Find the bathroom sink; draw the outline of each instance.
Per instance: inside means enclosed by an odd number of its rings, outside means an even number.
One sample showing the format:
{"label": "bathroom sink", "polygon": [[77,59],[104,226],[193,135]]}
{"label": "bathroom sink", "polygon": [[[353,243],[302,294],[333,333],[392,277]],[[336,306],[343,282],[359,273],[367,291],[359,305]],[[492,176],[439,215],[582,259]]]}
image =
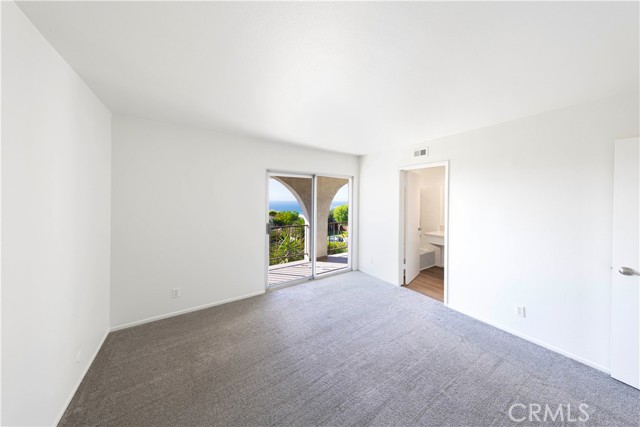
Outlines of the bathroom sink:
{"label": "bathroom sink", "polygon": [[442,231],[437,230],[435,231],[425,232],[424,235],[427,242],[428,243],[437,246],[444,246],[444,232]]}

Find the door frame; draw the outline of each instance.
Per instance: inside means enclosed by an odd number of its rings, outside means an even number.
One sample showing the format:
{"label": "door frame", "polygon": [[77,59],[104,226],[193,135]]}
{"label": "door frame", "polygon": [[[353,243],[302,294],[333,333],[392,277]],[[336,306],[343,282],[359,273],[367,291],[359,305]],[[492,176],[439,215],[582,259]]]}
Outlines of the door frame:
{"label": "door frame", "polygon": [[[287,171],[275,169],[267,169],[265,176],[265,208],[264,219],[265,229],[269,221],[269,179],[273,176],[295,177],[302,178],[310,178],[312,185],[312,194],[310,219],[308,218],[311,237],[309,252],[309,257],[311,261],[312,272],[311,276],[293,280],[279,285],[269,286],[269,246],[270,242],[269,235],[265,230],[264,248],[265,258],[265,266],[264,275],[265,291],[275,290],[313,280],[351,271],[353,270],[353,262],[355,251],[353,245],[355,228],[355,218],[353,201],[354,197],[354,177],[349,175],[318,173],[314,173],[295,171]],[[348,244],[349,252],[347,267],[334,271],[325,273],[318,275],[316,265],[316,239],[317,231],[316,227],[317,215],[317,177],[339,178],[348,180],[349,190],[348,202],[349,206],[348,220],[349,224]]]}
{"label": "door frame", "polygon": [[399,168],[399,187],[400,191],[399,204],[399,239],[398,262],[399,267],[398,272],[398,279],[401,286],[404,282],[406,239],[406,172],[436,167],[445,167],[444,192],[444,249],[443,253],[444,277],[444,305],[448,306],[449,296],[449,258],[450,248],[449,237],[450,233],[449,210],[449,160],[443,161],[429,162],[404,166]]}

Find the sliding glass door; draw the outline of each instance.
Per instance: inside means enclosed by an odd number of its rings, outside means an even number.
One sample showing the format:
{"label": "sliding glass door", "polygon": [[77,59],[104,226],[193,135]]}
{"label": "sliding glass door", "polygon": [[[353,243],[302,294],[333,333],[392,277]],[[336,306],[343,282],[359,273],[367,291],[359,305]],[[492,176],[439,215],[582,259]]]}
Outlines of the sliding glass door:
{"label": "sliding glass door", "polygon": [[301,282],[339,271],[351,270],[350,249],[351,235],[350,231],[351,215],[349,207],[351,198],[351,178],[311,174],[267,172],[267,254],[268,260],[267,289]]}
{"label": "sliding glass door", "polygon": [[349,254],[349,213],[350,179],[322,176],[318,176],[316,180],[317,217],[316,244],[316,274],[320,275],[344,269],[348,269],[350,265]]}

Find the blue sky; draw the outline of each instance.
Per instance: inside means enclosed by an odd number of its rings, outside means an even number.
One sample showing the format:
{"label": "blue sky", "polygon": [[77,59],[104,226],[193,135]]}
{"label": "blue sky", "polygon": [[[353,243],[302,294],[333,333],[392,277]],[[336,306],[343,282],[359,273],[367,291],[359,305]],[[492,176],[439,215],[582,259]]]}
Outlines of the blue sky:
{"label": "blue sky", "polygon": [[[289,190],[285,187],[279,182],[273,179],[269,179],[269,200],[274,201],[294,201],[295,199]],[[345,184],[337,193],[333,200],[341,202],[348,202],[348,184]]]}

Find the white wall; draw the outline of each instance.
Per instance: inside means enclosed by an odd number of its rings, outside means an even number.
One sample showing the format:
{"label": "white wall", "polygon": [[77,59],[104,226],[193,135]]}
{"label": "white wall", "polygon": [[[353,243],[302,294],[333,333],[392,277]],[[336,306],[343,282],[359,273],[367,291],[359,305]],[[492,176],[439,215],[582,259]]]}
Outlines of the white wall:
{"label": "white wall", "polygon": [[[544,344],[604,370],[609,367],[613,151],[614,139],[635,136],[639,133],[637,93],[603,100],[459,134],[429,142],[431,156],[417,161],[412,156],[415,146],[362,157],[360,165],[360,270],[395,284],[399,284],[399,167],[424,162],[450,160],[449,251],[449,305],[453,308]],[[527,319],[516,318],[513,313],[515,304],[527,306]]]}
{"label": "white wall", "polygon": [[444,200],[445,178],[445,168],[441,166],[421,169],[412,171],[419,174],[421,178],[420,191],[420,225],[423,232],[438,231],[445,225],[444,220]]}
{"label": "white wall", "polygon": [[[266,216],[266,170],[304,171],[358,176],[358,157],[313,150],[261,140],[125,117],[113,116],[113,159],[111,324],[115,327],[204,305],[213,304],[263,292],[265,287],[266,249],[265,230]],[[182,287],[182,297],[173,299],[170,290],[175,287]]]}
{"label": "white wall", "polygon": [[2,344],[2,425],[50,425],[57,421],[108,330],[110,217],[110,113],[91,91],[36,30],[14,3],[2,2]]}

